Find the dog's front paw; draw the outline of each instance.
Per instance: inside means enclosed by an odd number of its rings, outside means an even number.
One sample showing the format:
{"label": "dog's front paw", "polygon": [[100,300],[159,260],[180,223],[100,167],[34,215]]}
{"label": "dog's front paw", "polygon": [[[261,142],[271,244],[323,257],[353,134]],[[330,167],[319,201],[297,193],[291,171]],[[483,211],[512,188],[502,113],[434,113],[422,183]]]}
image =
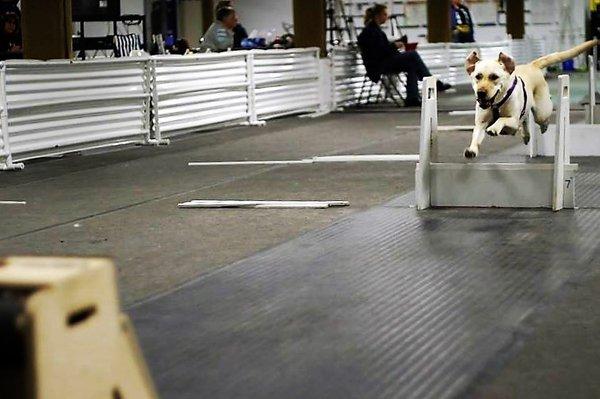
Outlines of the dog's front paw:
{"label": "dog's front paw", "polygon": [[528,134],[524,135],[523,134],[522,138],[525,145],[528,145],[530,141],[530,135]]}
{"label": "dog's front paw", "polygon": [[477,152],[478,151],[474,151],[470,148],[466,148],[464,152],[465,159],[466,158],[471,159],[476,157],[478,155]]}
{"label": "dog's front paw", "polygon": [[490,136],[498,136],[500,132],[498,132],[493,126],[486,129],[486,133]]}
{"label": "dog's front paw", "polygon": [[549,124],[547,123],[543,123],[539,125],[540,129],[542,134],[546,132],[548,130]]}

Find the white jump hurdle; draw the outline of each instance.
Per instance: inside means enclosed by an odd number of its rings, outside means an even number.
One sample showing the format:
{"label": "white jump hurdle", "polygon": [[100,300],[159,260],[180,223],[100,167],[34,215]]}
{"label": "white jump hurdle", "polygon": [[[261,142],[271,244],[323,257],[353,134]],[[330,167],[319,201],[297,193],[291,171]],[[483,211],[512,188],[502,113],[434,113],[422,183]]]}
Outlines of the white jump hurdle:
{"label": "white jump hurdle", "polygon": [[492,207],[515,208],[551,208],[556,211],[565,208],[574,208],[574,181],[577,164],[570,164],[569,149],[569,77],[562,74],[559,78],[561,87],[560,94],[561,101],[557,116],[558,133],[555,145],[556,150],[554,164],[530,163],[442,163],[436,162],[437,154],[433,149],[438,129],[437,93],[435,77],[425,78],[423,86],[420,146],[420,157],[416,169],[416,190],[417,208],[421,210],[433,207]]}
{"label": "white jump hurdle", "polygon": [[[594,105],[596,101],[595,97],[596,93],[596,72],[594,66],[594,57],[588,56],[589,66],[589,90],[590,104],[586,106],[586,123],[582,124],[570,124],[569,147],[571,156],[600,156],[600,127],[596,122],[600,114],[597,106]],[[535,135],[536,140],[532,140],[530,149],[533,156],[552,156],[555,152],[555,145],[557,125],[552,123],[549,127],[547,132],[542,135],[538,134]],[[534,127],[533,122],[529,126]]]}

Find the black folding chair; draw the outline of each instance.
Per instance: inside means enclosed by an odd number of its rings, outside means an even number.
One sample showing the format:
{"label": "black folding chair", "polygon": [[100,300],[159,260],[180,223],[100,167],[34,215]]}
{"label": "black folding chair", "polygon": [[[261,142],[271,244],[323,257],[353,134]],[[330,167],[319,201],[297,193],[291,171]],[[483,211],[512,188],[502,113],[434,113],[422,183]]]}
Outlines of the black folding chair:
{"label": "black folding chair", "polygon": [[[403,107],[405,102],[405,97],[403,88],[405,87],[405,78],[404,74],[386,74],[381,76],[379,82],[373,82],[366,74],[363,80],[357,101],[357,106],[368,105],[388,101],[392,102],[399,107]],[[374,88],[377,94],[373,97],[374,91]]]}

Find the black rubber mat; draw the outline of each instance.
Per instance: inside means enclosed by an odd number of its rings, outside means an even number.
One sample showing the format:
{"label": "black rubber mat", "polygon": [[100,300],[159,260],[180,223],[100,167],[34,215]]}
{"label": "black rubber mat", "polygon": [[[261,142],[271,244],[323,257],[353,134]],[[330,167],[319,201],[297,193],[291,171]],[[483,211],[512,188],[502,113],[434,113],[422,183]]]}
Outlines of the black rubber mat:
{"label": "black rubber mat", "polygon": [[587,273],[600,254],[600,210],[583,209],[574,211],[438,210],[419,212],[401,205],[402,199],[353,216],[320,231],[313,232],[208,275],[176,291],[137,306],[130,310],[155,380],[163,398],[287,398],[450,398],[460,396],[489,363],[511,348],[526,316],[559,290],[569,280]]}
{"label": "black rubber mat", "polygon": [[574,158],[574,162],[579,163],[579,170],[576,176],[576,206],[583,208],[600,208],[600,159],[596,157],[586,157],[584,158]]}

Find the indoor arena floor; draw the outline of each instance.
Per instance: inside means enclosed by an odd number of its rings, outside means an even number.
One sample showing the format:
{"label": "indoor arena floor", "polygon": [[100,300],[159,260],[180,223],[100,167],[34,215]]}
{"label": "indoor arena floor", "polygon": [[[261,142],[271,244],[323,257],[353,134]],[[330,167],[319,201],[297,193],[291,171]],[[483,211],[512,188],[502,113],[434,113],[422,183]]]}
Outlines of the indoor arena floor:
{"label": "indoor arena floor", "polygon": [[[579,209],[554,213],[544,210],[456,209],[417,211],[413,208],[414,163],[360,163],[283,166],[188,167],[188,161],[261,160],[297,159],[319,155],[417,153],[419,112],[362,111],[332,114],[318,119],[286,118],[272,121],[265,127],[234,128],[183,137],[164,148],[148,147],[30,162],[24,171],[0,174],[0,200],[26,200],[28,205],[0,208],[0,255],[100,255],[115,258],[124,308],[133,319],[158,390],[163,398],[422,398],[466,397],[493,398],[600,398],[600,279],[598,261],[600,253],[600,162],[591,158],[574,159],[582,165],[575,185]],[[179,210],[176,203],[193,199],[349,200],[350,208],[319,210]],[[459,161],[471,134],[454,132],[440,141],[441,156]],[[507,156],[519,139],[503,137],[485,140],[481,161]],[[439,108],[469,108],[472,95],[442,95]],[[440,112],[440,125],[470,125],[472,117],[453,117]],[[581,120],[582,112],[573,111],[572,122]]]}

